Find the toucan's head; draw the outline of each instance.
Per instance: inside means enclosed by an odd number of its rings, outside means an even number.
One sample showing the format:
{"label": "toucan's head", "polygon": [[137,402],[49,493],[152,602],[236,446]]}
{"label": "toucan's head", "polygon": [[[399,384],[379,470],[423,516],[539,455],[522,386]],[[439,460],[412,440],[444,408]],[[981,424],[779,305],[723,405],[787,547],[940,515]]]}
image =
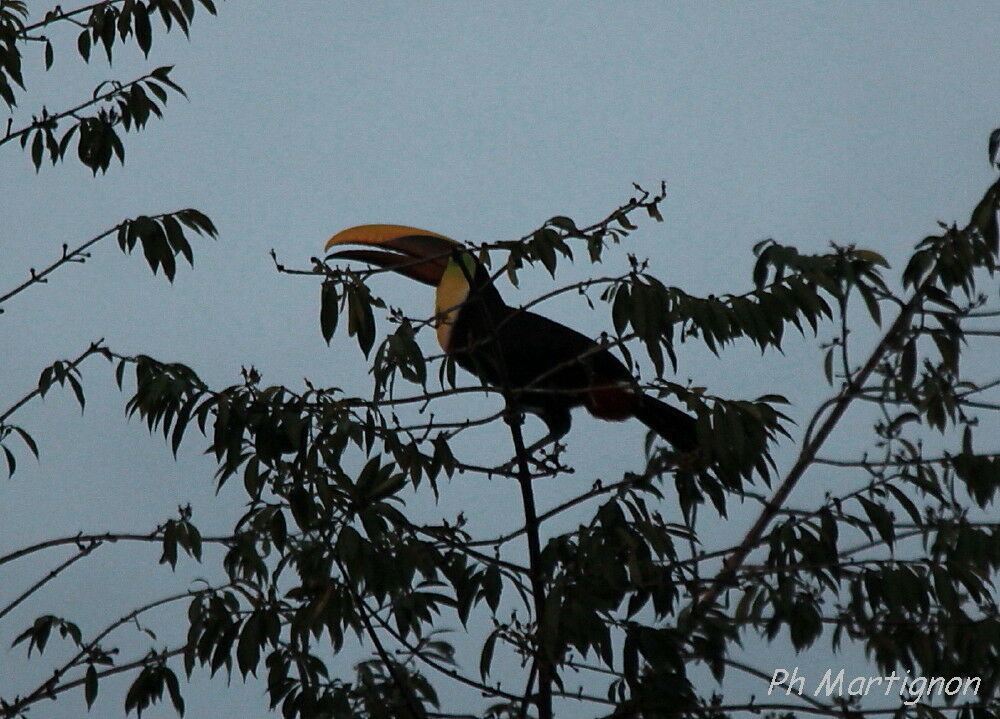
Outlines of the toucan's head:
{"label": "toucan's head", "polygon": [[452,330],[462,306],[468,298],[472,287],[479,289],[493,288],[485,269],[464,245],[443,235],[406,226],[378,224],[357,226],[341,231],[328,240],[325,246],[325,250],[344,245],[361,245],[380,249],[360,249],[335,251],[330,257],[356,260],[387,269],[437,288],[436,309],[438,316],[437,333],[440,344],[447,352],[450,348]]}

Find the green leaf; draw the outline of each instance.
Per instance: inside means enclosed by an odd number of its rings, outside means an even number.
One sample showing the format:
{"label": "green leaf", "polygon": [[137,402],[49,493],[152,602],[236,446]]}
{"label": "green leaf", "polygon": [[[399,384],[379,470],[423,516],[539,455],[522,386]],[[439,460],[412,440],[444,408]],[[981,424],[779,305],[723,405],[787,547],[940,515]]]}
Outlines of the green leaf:
{"label": "green leaf", "polygon": [[502,583],[499,570],[495,565],[491,565],[486,570],[483,577],[483,593],[488,604],[493,612],[497,611],[499,606],[502,590]]}
{"label": "green leaf", "polygon": [[185,710],[185,704],[180,691],[179,682],[177,677],[173,670],[165,666],[163,668],[163,676],[173,707],[182,718]]}
{"label": "green leaf", "polygon": [[499,628],[490,634],[484,643],[481,653],[479,668],[481,677],[485,680],[489,674],[493,658],[496,642],[499,635]]}
{"label": "green leaf", "polygon": [[900,381],[907,387],[912,387],[915,378],[917,358],[915,339],[911,339],[903,349],[900,361]]}
{"label": "green leaf", "polygon": [[359,346],[367,358],[374,343],[375,335],[375,327],[374,316],[370,302],[367,297],[358,296],[362,293],[356,288],[349,288],[347,293],[348,303],[348,332],[350,336],[356,336]]}
{"label": "green leaf", "polygon": [[98,678],[96,669],[94,665],[90,664],[86,672],[85,679],[85,699],[88,710],[91,708],[98,694]]}
{"label": "green leaf", "polygon": [[8,467],[8,475],[12,477],[16,470],[16,460],[13,454],[6,446],[0,445],[3,450]]}
{"label": "green leaf", "polygon": [[574,221],[570,218],[565,216],[557,216],[550,218],[546,224],[552,225],[571,235],[579,234],[579,232]]}
{"label": "green leaf", "polygon": [[184,234],[183,229],[175,217],[171,215],[166,215],[161,218],[162,224],[166,232],[167,239],[171,249],[176,254],[181,254],[188,261],[189,265],[193,266],[193,252],[191,247]]}
{"label": "green leaf", "polygon": [[867,285],[860,283],[856,285],[865,303],[867,309],[871,317],[876,324],[881,327],[881,313],[878,301],[871,290]]}
{"label": "green leaf", "polygon": [[533,246],[539,259],[550,274],[554,279],[557,260],[553,243],[554,233],[552,230],[543,229],[536,232],[533,237]]}
{"label": "green leaf", "polygon": [[322,335],[326,342],[329,344],[335,331],[339,316],[339,300],[336,283],[328,280],[323,282],[321,289],[321,305],[320,318]]}
{"label": "green leaf", "polygon": [[919,510],[910,498],[898,487],[891,484],[886,484],[887,488],[894,497],[908,514],[917,526],[922,526],[922,518]]}
{"label": "green leaf", "polygon": [[81,384],[76,376],[71,373],[67,373],[66,378],[69,383],[74,394],[80,406],[81,411],[85,409],[85,399]]}
{"label": "green leaf", "polygon": [[876,264],[889,269],[890,266],[886,259],[880,254],[871,250],[861,249],[857,249],[853,251],[853,255],[858,258],[874,264]]}
{"label": "green leaf", "polygon": [[34,134],[31,151],[31,159],[36,169],[36,173],[40,168],[44,149],[43,138],[44,138],[42,130],[38,129]]}
{"label": "green leaf", "polygon": [[617,334],[620,336],[624,334],[628,326],[632,312],[632,304],[630,300],[630,294],[628,286],[623,284],[619,286],[616,292],[612,308],[612,313],[613,325]]}
{"label": "green leaf", "polygon": [[11,426],[12,430],[17,433],[28,447],[37,460],[39,453],[37,445],[34,440],[28,432],[19,426]]}
{"label": "green leaf", "polygon": [[859,495],[858,499],[872,524],[882,539],[892,548],[895,537],[892,514],[883,506],[875,503]]}
{"label": "green leaf", "polygon": [[[155,69],[150,73],[156,80],[170,87],[186,98],[187,96],[184,89],[169,79],[169,73],[173,70],[173,66],[163,66]],[[161,9],[163,6],[163,2],[161,1]]]}
{"label": "green leaf", "polygon": [[143,52],[147,58],[151,47],[152,37],[151,27],[147,9],[143,2],[137,1],[133,7],[133,25],[137,44]]}
{"label": "green leaf", "polygon": [[201,234],[205,234],[211,237],[217,237],[217,230],[214,224],[208,216],[197,210],[192,208],[188,208],[176,213],[176,217],[183,223],[197,232]]}
{"label": "green leaf", "polygon": [[54,54],[52,45],[50,41],[46,39],[45,44],[45,51],[44,55],[45,69],[48,70],[51,68],[54,61]]}
{"label": "green leaf", "polygon": [[85,61],[89,62],[91,43],[89,29],[85,29],[80,34],[77,41],[78,51]]}
{"label": "green leaf", "polygon": [[263,641],[261,631],[260,615],[255,612],[245,622],[241,631],[236,652],[238,668],[244,677],[249,673],[255,674],[260,655],[260,649]]}

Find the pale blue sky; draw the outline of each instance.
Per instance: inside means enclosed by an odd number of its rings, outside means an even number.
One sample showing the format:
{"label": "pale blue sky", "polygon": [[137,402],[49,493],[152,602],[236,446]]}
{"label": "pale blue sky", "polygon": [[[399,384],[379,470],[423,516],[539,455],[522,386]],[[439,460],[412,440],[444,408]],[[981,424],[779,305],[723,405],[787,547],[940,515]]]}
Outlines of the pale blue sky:
{"label": "pale blue sky", "polygon": [[[629,197],[632,183],[669,183],[663,225],[646,220],[625,249],[651,258],[653,273],[695,294],[747,290],[753,243],[768,236],[816,252],[832,241],[870,246],[897,263],[936,221],[962,219],[993,175],[985,160],[986,135],[999,123],[997,59],[1000,13],[994,3],[551,3],[277,3],[229,1],[215,20],[200,12],[188,43],[181,34],[155,34],[150,66],[170,64],[191,100],[171,99],[164,118],[126,141],[127,164],[94,179],[76,160],[35,173],[26,154],[4,146],[0,160],[0,290],[16,284],[30,266],[44,266],[66,242],[76,244],[127,217],[195,205],[220,227],[219,242],[197,242],[195,269],[182,268],[173,286],[108,243],[87,265],[69,267],[4,307],[1,407],[34,385],[40,368],[104,336],[112,348],[188,363],[215,386],[236,382],[240,365],[257,365],[268,383],[337,385],[361,395],[371,386],[358,348],[340,334],[329,349],[319,335],[317,282],[277,275],[267,253],[273,247],[288,265],[306,266],[332,232],[362,222],[406,223],[474,242],[514,238],[557,213],[592,222]],[[211,464],[191,441],[175,463],[163,441],[122,418],[123,399],[95,361],[85,371],[89,405],[83,418],[68,396],[55,392],[18,416],[41,442],[42,462],[23,461],[14,480],[0,484],[0,551],[76,531],[147,531],[189,501],[204,532],[225,531],[241,508],[238,487],[214,496]],[[216,569],[182,561],[177,572],[148,567],[153,548],[105,547],[0,630],[1,694],[11,694],[48,671],[42,662],[22,669],[21,651],[3,649],[26,623],[41,611],[72,615],[90,632],[131,606]],[[734,397],[784,391],[800,418],[820,401],[818,339],[790,339],[785,358],[741,348],[718,359],[695,347],[681,348],[679,378]],[[644,430],[638,423],[601,424],[579,413],[567,442],[578,476],[539,488],[543,505],[639,464]],[[29,89],[16,125],[43,103],[54,110],[86,96],[101,79],[138,76],[145,65],[134,47],[119,55],[111,69],[99,58],[83,66],[72,33],[57,36],[56,67],[44,75],[39,54],[27,62]],[[460,478],[450,485],[437,515],[488,507],[484,528],[516,525],[517,495],[512,486]],[[200,680],[188,692],[190,716],[222,714],[264,717],[259,684],[226,688]],[[608,316],[566,296],[545,304],[545,313],[594,335],[610,326]],[[428,288],[382,280],[379,289],[413,314],[431,311]],[[48,568],[30,563],[3,567],[0,603]],[[546,272],[527,274],[520,290],[501,288],[512,303],[553,287]],[[95,717],[121,714],[121,684],[104,689]],[[76,717],[84,709],[81,696],[40,708],[47,717]],[[737,512],[718,534],[735,537],[748,518]],[[824,489],[820,476],[793,499],[803,501]],[[610,257],[608,272],[627,267],[624,250]],[[773,666],[792,660],[787,648],[775,646]],[[582,278],[590,270],[580,265],[559,277]],[[172,716],[160,706],[149,717]]]}

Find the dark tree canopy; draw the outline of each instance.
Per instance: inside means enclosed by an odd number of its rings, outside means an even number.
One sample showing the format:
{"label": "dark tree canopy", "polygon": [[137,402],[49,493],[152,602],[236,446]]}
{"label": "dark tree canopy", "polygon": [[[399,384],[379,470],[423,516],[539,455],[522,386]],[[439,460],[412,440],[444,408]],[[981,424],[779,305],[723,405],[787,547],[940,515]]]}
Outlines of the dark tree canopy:
{"label": "dark tree canopy", "polygon": [[[149,542],[162,546],[161,564],[203,560],[206,543],[222,547],[223,583],[176,587],[87,637],[70,616],[40,615],[14,642],[32,662],[45,662],[53,642],[73,647],[36,688],[0,687],[0,717],[24,717],[39,702],[80,688],[89,707],[108,676],[127,671],[133,678],[123,706],[138,713],[165,698],[184,714],[182,679],[202,667],[215,677],[256,675],[266,682],[268,703],[285,717],[726,717],[749,711],[789,715],[989,718],[999,714],[1000,629],[994,584],[1000,561],[1000,531],[992,509],[1000,472],[995,432],[999,376],[981,374],[1000,330],[997,280],[999,180],[975,203],[969,217],[915,242],[908,264],[894,270],[879,253],[847,244],[813,255],[768,239],[755,245],[744,271],[714,295],[699,296],[661,282],[632,254],[627,271],[603,276],[596,265],[626,251],[639,222],[662,222],[665,192],[636,189],[635,197],[588,225],[560,215],[518,238],[469,245],[512,304],[526,311],[561,293],[575,295],[608,318],[601,341],[644,378],[642,387],[697,416],[698,456],[675,451],[650,435],[645,457],[625,463],[609,482],[570,465],[557,444],[543,456],[524,452],[524,416],[512,410],[523,387],[483,387],[433,343],[435,316],[417,303],[397,308],[378,296],[382,272],[318,258],[276,271],[317,285],[317,330],[328,340],[346,331],[371,366],[371,394],[354,397],[334,386],[265,386],[258,368],[247,367],[231,386],[211,386],[192,367],[96,342],[75,357],[43,367],[37,384],[0,413],[0,441],[9,475],[26,454],[43,455],[46,439],[17,421],[20,408],[66,385],[84,406],[83,366],[105,359],[125,395],[125,408],[178,451],[184,444],[208,449],[218,465],[213,482],[241,484],[247,505],[226,536],[203,536],[190,506],[150,531],[61,537],[28,547],[4,546],[0,566],[70,544],[77,553],[0,609],[0,620],[75,562],[110,542]],[[0,1],[0,95],[12,109],[25,99],[21,54],[37,46],[51,67],[55,49],[43,33],[63,22],[83,23],[76,50],[85,59],[132,39],[147,54],[156,28],[187,30],[197,5],[186,0],[108,1],[73,11],[57,9],[30,23],[23,2]],[[99,87],[80,106],[9,126],[0,144],[18,142],[35,165],[62,160],[74,141],[80,161],[97,173],[125,155],[120,133],[140,129],[180,87],[159,67],[136,80]],[[745,344],[769,353],[818,339],[829,396],[805,424],[794,425],[786,414],[801,389],[790,385],[760,397],[727,397],[673,380],[684,346],[699,343],[720,357]],[[861,647],[871,662],[869,674],[978,678],[977,695],[951,698],[940,693],[830,697],[765,695],[773,666],[748,662],[740,648],[781,646],[796,650]],[[186,208],[128,219],[70,248],[16,287],[0,290],[0,304],[22,300],[110,236],[126,254],[139,247],[152,271],[174,279],[178,258],[193,261],[192,240],[218,232],[205,213]],[[461,483],[506,482],[519,527],[501,537],[483,533],[474,508],[434,523],[407,504],[418,492],[444,497]],[[166,631],[142,657],[116,654],[116,636],[138,628],[145,613],[176,602],[187,605],[186,625]],[[856,427],[850,456],[827,455],[828,440],[858,404],[878,411],[873,426]],[[455,438],[485,430],[509,443],[510,462],[489,466]],[[551,275],[553,289],[528,301],[516,289],[519,276],[539,264]],[[535,508],[533,487],[557,477],[566,491],[561,504]],[[820,502],[797,506],[789,498],[806,476],[830,489]],[[714,526],[739,516],[748,529],[740,542],[719,542]],[[570,261],[596,267],[590,280],[560,283],[558,273]],[[479,415],[455,417],[465,395],[476,395]],[[988,143],[995,164],[999,132]]]}

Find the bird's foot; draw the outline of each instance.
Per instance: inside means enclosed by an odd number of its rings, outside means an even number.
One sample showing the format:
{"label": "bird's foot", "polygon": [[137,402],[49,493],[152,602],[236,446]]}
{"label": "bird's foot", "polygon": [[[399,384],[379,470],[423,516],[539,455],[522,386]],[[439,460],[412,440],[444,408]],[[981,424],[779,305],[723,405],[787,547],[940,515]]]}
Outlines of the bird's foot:
{"label": "bird's foot", "polygon": [[[566,473],[572,474],[575,469],[560,462],[560,457],[566,446],[558,442],[553,442],[549,445],[537,445],[526,449],[526,464],[534,470],[531,475],[532,479]],[[515,474],[520,468],[519,458],[515,457],[498,468],[498,472],[506,474]],[[534,456],[537,451],[538,456]]]}

